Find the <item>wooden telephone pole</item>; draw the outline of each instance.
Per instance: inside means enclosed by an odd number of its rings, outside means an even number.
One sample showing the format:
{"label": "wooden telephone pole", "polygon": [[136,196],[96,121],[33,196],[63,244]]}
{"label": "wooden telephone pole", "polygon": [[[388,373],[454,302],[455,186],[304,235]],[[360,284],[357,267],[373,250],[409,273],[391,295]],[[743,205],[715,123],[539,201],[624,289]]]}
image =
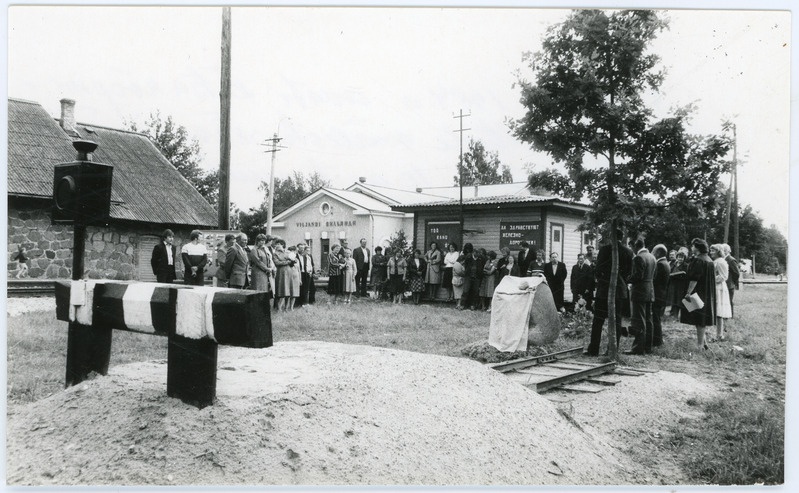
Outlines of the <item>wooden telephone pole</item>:
{"label": "wooden telephone pole", "polygon": [[219,180],[218,209],[218,228],[224,230],[230,229],[230,111],[231,89],[231,11],[230,7],[223,7],[222,18],[221,65],[220,110],[220,157]]}
{"label": "wooden telephone pole", "polygon": [[461,108],[458,115],[453,117],[459,119],[459,129],[453,131],[460,133],[460,149],[458,170],[459,176],[459,213],[460,235],[460,243],[462,249],[464,240],[464,217],[463,194],[463,132],[471,129],[467,128],[463,129],[463,118],[471,116],[471,113],[464,115]]}

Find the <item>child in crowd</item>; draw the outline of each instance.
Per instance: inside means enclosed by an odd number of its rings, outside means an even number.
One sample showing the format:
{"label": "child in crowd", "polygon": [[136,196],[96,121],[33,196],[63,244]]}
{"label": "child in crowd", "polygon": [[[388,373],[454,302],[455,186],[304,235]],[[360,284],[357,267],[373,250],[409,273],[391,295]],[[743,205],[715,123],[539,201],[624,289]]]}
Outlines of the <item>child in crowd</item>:
{"label": "child in crowd", "polygon": [[27,275],[28,269],[26,252],[26,248],[22,245],[18,245],[18,251],[12,260],[16,260],[18,263],[18,272],[15,278],[19,279]]}
{"label": "child in crowd", "polygon": [[348,248],[344,248],[344,264],[343,268],[344,276],[344,290],[345,298],[344,303],[349,304],[351,301],[352,293],[356,291],[357,285],[355,279],[357,268],[355,261],[352,257],[352,251]]}

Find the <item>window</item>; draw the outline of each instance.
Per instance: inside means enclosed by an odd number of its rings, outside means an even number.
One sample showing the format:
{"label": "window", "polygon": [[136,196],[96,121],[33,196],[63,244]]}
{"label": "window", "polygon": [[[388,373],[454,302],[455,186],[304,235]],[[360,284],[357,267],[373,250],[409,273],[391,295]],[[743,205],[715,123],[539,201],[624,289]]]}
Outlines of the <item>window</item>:
{"label": "window", "polygon": [[331,211],[331,207],[329,203],[328,202],[324,202],[320,205],[319,209],[320,213],[324,216],[328,215]]}

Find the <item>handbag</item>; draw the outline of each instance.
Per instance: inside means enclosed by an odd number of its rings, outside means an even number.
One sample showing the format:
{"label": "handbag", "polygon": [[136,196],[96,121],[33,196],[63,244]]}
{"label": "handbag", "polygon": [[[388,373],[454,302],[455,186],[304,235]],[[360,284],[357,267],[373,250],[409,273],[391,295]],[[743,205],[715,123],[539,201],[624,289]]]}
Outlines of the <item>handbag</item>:
{"label": "handbag", "polygon": [[453,276],[452,281],[453,286],[462,286],[464,282],[464,278],[460,276]]}

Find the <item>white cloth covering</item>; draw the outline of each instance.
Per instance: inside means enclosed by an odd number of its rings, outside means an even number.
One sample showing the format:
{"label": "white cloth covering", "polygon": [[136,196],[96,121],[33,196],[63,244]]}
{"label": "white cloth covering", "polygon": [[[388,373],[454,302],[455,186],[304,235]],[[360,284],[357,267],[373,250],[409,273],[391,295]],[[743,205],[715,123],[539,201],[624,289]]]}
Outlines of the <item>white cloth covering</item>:
{"label": "white cloth covering", "polygon": [[526,351],[528,342],[530,318],[536,287],[543,281],[543,277],[532,277],[524,278],[512,276],[505,276],[495,290],[492,300],[491,319],[489,337],[489,344],[493,347],[502,352]]}
{"label": "white cloth covering", "polygon": [[198,339],[205,337],[215,340],[214,335],[212,309],[213,298],[219,288],[201,287],[195,287],[191,289],[177,289],[176,320],[176,334],[187,338]]}
{"label": "white cloth covering", "polygon": [[98,281],[90,280],[73,280],[70,287],[70,295],[69,320],[84,325],[92,325],[93,315],[92,309],[94,288]]}
{"label": "white cloth covering", "polygon": [[151,306],[151,302],[154,290],[160,284],[150,283],[131,283],[126,290],[122,300],[124,323],[128,328],[148,332],[155,332],[152,317]]}

